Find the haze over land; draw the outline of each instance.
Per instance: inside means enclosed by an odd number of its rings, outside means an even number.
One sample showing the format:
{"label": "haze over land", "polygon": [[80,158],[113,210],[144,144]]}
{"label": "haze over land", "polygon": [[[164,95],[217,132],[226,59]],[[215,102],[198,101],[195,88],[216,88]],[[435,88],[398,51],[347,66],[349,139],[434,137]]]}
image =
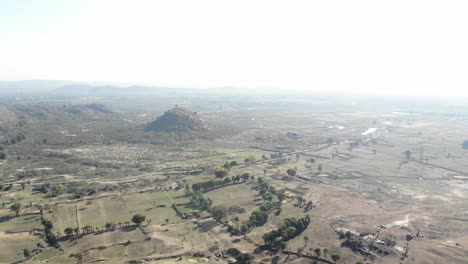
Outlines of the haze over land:
{"label": "haze over land", "polygon": [[340,96],[294,93],[266,93],[227,89],[184,89],[136,86],[125,88],[107,85],[50,81],[5,82],[0,85],[24,89],[4,89],[0,95],[0,233],[2,240],[1,260],[7,263],[22,261],[29,263],[88,263],[98,261],[106,263],[172,263],[178,260],[184,263],[311,263],[332,263],[338,256],[343,263],[463,263],[468,242],[466,220],[468,165],[467,131],[468,107],[464,98],[445,100],[435,98]]}
{"label": "haze over land", "polygon": [[361,1],[320,2],[302,1],[287,2],[273,1],[238,1],[231,3],[224,1],[110,1],[23,1],[2,2],[0,10],[0,33],[2,37],[0,44],[0,80],[19,80],[42,79],[139,84],[167,87],[217,88],[226,86],[256,89],[280,89],[298,91],[364,93],[374,94],[458,96],[467,94],[468,80],[465,74],[468,70],[468,35],[463,33],[468,29],[467,1],[393,1],[389,2]]}

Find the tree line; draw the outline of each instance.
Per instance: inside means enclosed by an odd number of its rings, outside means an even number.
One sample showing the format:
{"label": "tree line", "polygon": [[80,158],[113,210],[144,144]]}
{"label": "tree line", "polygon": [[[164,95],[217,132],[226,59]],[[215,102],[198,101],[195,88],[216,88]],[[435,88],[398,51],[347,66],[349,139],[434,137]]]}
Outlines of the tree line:
{"label": "tree line", "polygon": [[238,175],[230,177],[227,177],[221,180],[212,180],[204,182],[196,183],[192,184],[191,189],[192,187],[193,192],[200,192],[205,191],[221,186],[229,185],[234,183],[238,183],[245,182],[250,178],[253,179],[254,176],[250,176],[250,174],[248,173],[243,173],[242,175]]}
{"label": "tree line", "polygon": [[286,242],[294,238],[299,235],[307,228],[310,223],[310,218],[308,214],[304,217],[299,219],[293,218],[289,218],[285,219],[283,225],[276,230],[274,230],[263,235],[263,238],[266,246],[272,249],[276,248],[280,249],[284,249],[286,246]]}

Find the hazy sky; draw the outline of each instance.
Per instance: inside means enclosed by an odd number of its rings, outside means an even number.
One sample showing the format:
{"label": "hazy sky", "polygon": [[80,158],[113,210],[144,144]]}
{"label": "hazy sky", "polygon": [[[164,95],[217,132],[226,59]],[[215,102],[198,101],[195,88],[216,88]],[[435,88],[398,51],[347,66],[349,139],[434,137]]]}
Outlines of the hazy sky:
{"label": "hazy sky", "polygon": [[393,0],[389,1],[271,1],[240,1],[179,1],[55,0],[0,0],[0,80],[49,79],[96,81],[134,82],[161,85],[191,87],[209,87],[234,86],[252,88],[274,88],[317,91],[371,92],[375,93],[468,95],[468,1]]}

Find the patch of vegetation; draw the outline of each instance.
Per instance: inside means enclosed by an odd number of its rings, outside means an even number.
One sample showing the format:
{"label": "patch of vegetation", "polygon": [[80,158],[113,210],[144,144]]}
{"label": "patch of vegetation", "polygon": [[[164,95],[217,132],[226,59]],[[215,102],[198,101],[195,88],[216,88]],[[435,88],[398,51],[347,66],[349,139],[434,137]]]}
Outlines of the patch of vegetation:
{"label": "patch of vegetation", "polygon": [[296,174],[296,169],[292,168],[288,168],[290,169],[286,169],[288,170],[286,171],[289,176],[295,176]]}
{"label": "patch of vegetation", "polygon": [[[133,215],[132,219],[130,220],[134,223],[138,225],[139,225],[145,221],[146,220],[146,216],[142,214],[138,213],[138,214]],[[112,225],[111,223],[110,225]]]}
{"label": "patch of vegetation", "polygon": [[249,178],[251,176],[247,173],[243,173],[245,174],[234,176],[230,177],[232,178],[227,177],[222,180],[211,180],[209,181],[192,184],[192,187],[191,187],[194,192],[207,191],[214,188],[221,186],[225,186],[234,183],[246,182]]}
{"label": "patch of vegetation", "polygon": [[264,242],[266,247],[273,249],[280,249],[278,248],[284,249],[286,246],[285,242],[290,240],[296,237],[302,233],[308,226],[310,222],[310,218],[307,214],[305,217],[299,219],[293,218],[289,218],[285,219],[283,225],[277,229],[263,235]]}
{"label": "patch of vegetation", "polygon": [[205,211],[212,205],[212,201],[208,198],[208,199],[204,197],[201,193],[195,193],[193,196],[192,194],[189,204],[186,206],[193,210],[201,212],[201,211]]}
{"label": "patch of vegetation", "polygon": [[44,231],[45,239],[49,244],[53,246],[57,246],[57,238],[55,234],[53,233],[52,228],[53,230],[53,225],[51,221],[45,219],[41,222],[44,228]]}
{"label": "patch of vegetation", "polygon": [[228,175],[228,169],[227,169],[224,167],[219,167],[214,170],[215,177],[216,176],[218,178],[222,178]]}

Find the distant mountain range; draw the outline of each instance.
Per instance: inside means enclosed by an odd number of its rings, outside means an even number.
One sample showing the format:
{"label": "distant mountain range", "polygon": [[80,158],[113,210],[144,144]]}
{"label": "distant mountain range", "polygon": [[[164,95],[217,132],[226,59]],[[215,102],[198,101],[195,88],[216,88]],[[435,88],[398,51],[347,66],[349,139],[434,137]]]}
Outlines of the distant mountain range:
{"label": "distant mountain range", "polygon": [[53,80],[27,80],[23,81],[0,81],[0,95],[17,96],[104,96],[135,96],[156,94],[159,95],[178,95],[182,94],[187,95],[191,94],[222,93],[235,91],[230,88],[208,89],[186,88],[176,88],[149,86],[137,85],[124,86],[105,83],[80,82]]}
{"label": "distant mountain range", "polygon": [[26,80],[22,81],[0,81],[0,94],[14,94],[18,95],[25,94],[38,94],[52,91],[55,89],[62,87],[66,85],[76,84],[78,82],[55,80]]}

